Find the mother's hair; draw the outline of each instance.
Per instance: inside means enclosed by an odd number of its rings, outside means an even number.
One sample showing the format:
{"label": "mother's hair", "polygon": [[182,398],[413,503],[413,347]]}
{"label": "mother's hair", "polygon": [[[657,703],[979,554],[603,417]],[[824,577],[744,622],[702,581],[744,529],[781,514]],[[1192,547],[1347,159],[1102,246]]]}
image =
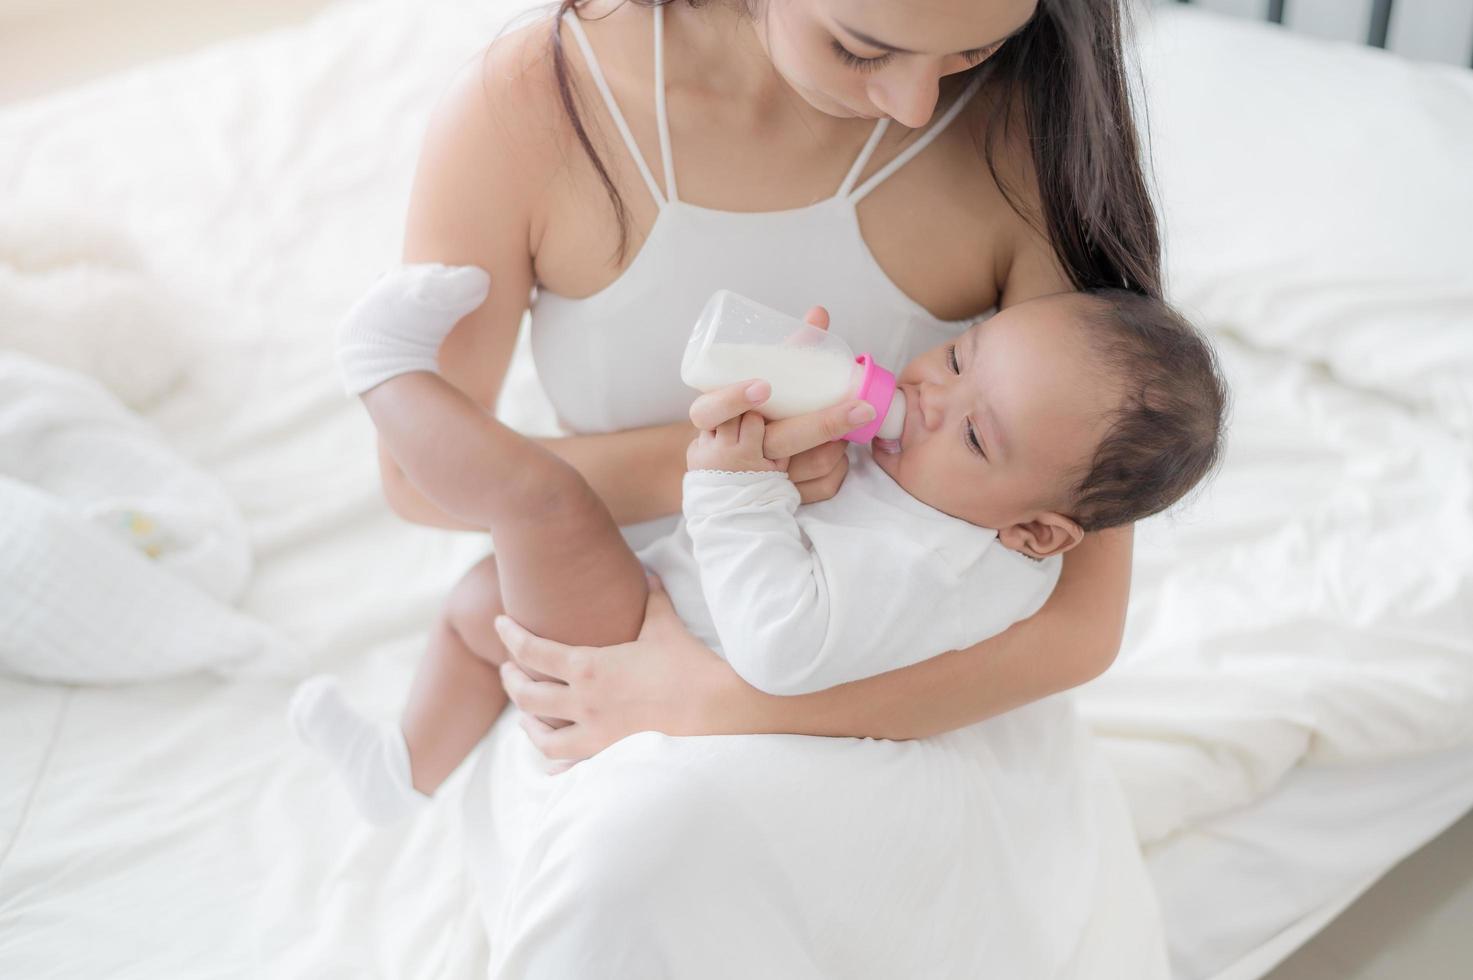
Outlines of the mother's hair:
{"label": "mother's hair", "polygon": [[[1155,298],[1162,296],[1161,253],[1157,215],[1146,185],[1131,103],[1123,47],[1126,24],[1123,0],[1040,0],[1032,19],[989,59],[960,76],[960,83],[980,74],[992,94],[990,112],[973,113],[980,154],[1015,212],[1047,235],[1073,285],[1079,289],[1123,288]],[[551,32],[553,65],[563,106],[612,203],[620,226],[619,258],[627,247],[629,218],[626,207],[586,131],[577,108],[561,31]],[[997,148],[1009,133],[1016,135],[1020,121],[1031,149],[1043,214],[1029,213],[1021,195],[997,170]],[[579,6],[579,0],[559,0],[558,18]],[[661,6],[675,0],[632,0],[642,6]],[[686,0],[696,7],[706,0]]]}

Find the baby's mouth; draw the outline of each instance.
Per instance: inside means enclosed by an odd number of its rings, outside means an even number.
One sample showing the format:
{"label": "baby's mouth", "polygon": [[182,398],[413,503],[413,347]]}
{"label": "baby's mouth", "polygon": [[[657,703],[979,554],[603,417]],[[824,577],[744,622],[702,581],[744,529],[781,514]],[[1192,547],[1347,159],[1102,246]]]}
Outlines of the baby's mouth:
{"label": "baby's mouth", "polygon": [[901,384],[897,386],[902,390],[905,397],[905,420],[899,437],[895,439],[875,438],[872,443],[874,451],[895,455],[902,452],[904,442],[911,429],[912,418],[918,410],[918,403],[919,394],[917,389],[910,385]]}

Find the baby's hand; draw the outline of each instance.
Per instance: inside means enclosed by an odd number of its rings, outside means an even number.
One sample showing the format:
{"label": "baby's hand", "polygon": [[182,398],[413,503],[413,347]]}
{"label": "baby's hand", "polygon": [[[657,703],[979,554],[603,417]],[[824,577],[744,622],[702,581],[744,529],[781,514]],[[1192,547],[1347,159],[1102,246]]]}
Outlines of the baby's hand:
{"label": "baby's hand", "polygon": [[772,460],[763,455],[765,421],[760,414],[750,411],[723,423],[713,430],[702,430],[688,448],[687,455],[688,470],[713,470],[731,472],[786,472],[788,459]]}

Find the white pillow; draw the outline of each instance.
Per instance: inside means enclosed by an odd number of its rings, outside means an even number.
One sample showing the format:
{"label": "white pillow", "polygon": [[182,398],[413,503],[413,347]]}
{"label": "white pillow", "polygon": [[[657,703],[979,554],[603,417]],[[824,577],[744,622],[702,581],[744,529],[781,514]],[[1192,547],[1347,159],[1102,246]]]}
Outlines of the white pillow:
{"label": "white pillow", "polygon": [[1167,7],[1142,26],[1141,50],[1155,167],[1167,237],[1168,293],[1208,329],[1231,332],[1251,345],[1321,364],[1344,383],[1373,390],[1439,416],[1462,431],[1473,430],[1473,71],[1410,61],[1362,46],[1311,39],[1268,24]]}
{"label": "white pillow", "polygon": [[8,205],[9,210],[0,226],[0,349],[22,353],[97,379],[128,406],[139,410],[151,406],[180,380],[185,362],[182,302],[172,288],[149,268],[132,241],[112,228],[65,207]]}
{"label": "white pillow", "polygon": [[95,381],[21,355],[0,352],[0,669],[37,679],[75,683],[108,683],[148,680],[204,669],[272,674],[296,672],[296,653],[274,630],[232,608],[250,581],[251,545],[239,509],[217,480],[193,467]]}

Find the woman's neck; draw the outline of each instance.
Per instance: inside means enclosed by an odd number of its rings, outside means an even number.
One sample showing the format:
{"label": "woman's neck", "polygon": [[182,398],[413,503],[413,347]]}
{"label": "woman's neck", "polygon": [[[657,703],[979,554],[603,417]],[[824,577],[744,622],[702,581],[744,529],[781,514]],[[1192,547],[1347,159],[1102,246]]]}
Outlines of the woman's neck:
{"label": "woman's neck", "polygon": [[675,0],[664,8],[666,87],[679,88],[699,100],[719,102],[728,114],[748,119],[754,128],[798,122],[811,132],[839,134],[852,126],[855,121],[836,118],[811,107],[777,72],[758,33],[761,28],[747,12],[742,0],[722,0],[693,7],[685,0]]}

